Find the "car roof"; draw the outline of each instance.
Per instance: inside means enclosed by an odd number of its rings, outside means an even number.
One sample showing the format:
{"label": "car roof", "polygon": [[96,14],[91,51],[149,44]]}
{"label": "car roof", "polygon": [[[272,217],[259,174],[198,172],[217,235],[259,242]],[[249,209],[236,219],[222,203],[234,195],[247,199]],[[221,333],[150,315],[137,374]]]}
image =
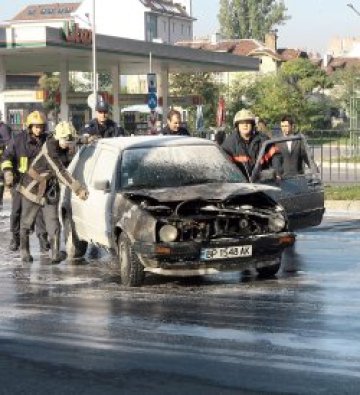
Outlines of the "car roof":
{"label": "car roof", "polygon": [[98,145],[112,147],[121,150],[137,148],[143,148],[163,146],[177,146],[204,145],[215,145],[215,143],[209,140],[201,138],[182,136],[156,135],[152,135],[150,136],[139,136],[125,137],[105,138],[98,140]]}

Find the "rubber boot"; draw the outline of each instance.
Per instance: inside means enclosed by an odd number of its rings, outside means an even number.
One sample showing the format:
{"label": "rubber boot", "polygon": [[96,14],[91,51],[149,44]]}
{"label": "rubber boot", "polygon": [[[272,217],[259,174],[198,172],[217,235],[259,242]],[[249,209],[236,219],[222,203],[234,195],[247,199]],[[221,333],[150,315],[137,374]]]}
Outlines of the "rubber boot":
{"label": "rubber boot", "polygon": [[50,255],[51,263],[54,264],[60,263],[61,261],[65,260],[67,256],[65,252],[64,251],[60,251],[60,235],[58,234],[51,238],[50,243],[51,248]]}
{"label": "rubber boot", "polygon": [[29,232],[28,230],[27,230],[21,230],[20,233],[20,250],[21,260],[24,262],[31,262],[33,261],[33,257],[30,254]]}
{"label": "rubber boot", "polygon": [[9,250],[14,252],[19,250],[20,244],[20,237],[19,233],[13,233],[12,238],[9,245]]}
{"label": "rubber boot", "polygon": [[0,185],[0,209],[3,205],[3,200],[4,190],[4,186],[2,185]]}
{"label": "rubber boot", "polygon": [[47,234],[45,232],[44,234],[40,234],[38,238],[39,238],[40,251],[41,253],[45,253],[49,251],[50,249],[50,244],[47,238]]}

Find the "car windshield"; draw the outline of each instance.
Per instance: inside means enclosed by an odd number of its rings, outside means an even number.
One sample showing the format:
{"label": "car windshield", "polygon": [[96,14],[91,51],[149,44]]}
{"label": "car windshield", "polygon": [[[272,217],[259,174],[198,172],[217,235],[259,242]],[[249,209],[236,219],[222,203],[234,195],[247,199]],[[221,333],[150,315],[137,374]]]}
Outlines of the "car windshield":
{"label": "car windshield", "polygon": [[240,170],[225,157],[219,147],[208,145],[195,145],[189,146],[153,147],[132,149],[125,150],[122,157],[121,176],[121,189],[153,188],[168,187],[175,187],[205,183],[212,183],[225,182],[232,183],[247,182]]}

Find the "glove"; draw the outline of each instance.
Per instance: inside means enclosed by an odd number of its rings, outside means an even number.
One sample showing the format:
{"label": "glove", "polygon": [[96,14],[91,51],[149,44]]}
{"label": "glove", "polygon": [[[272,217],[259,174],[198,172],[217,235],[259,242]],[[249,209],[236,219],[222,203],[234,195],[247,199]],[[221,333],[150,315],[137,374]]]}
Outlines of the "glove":
{"label": "glove", "polygon": [[98,140],[98,136],[94,135],[90,135],[86,133],[87,134],[82,135],[79,140],[80,144],[91,144],[93,142]]}
{"label": "glove", "polygon": [[14,176],[12,171],[5,171],[4,174],[4,182],[7,187],[12,187],[14,182]]}
{"label": "glove", "polygon": [[81,187],[77,192],[77,196],[82,200],[87,200],[87,199],[89,195],[89,193],[87,189],[83,187]]}
{"label": "glove", "polygon": [[90,135],[88,138],[88,142],[89,144],[98,140],[98,136],[94,135]]}

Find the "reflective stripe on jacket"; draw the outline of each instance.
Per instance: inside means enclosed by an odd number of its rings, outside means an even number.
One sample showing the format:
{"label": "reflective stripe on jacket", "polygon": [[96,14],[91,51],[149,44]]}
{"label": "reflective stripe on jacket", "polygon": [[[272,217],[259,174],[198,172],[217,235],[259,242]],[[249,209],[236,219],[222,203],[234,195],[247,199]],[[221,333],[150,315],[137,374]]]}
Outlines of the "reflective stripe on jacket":
{"label": "reflective stripe on jacket", "polygon": [[23,174],[28,170],[29,165],[36,156],[40,152],[41,148],[46,140],[47,134],[42,134],[39,138],[35,138],[26,131],[23,131],[16,135],[11,139],[7,145],[2,157],[1,168],[2,171],[10,170],[14,172],[16,178],[19,178],[19,174]]}
{"label": "reflective stripe on jacket", "polygon": [[[237,165],[239,165],[240,170],[248,177],[250,177],[260,151],[262,144],[269,139],[267,135],[254,131],[249,141],[245,141],[240,135],[239,130],[234,130],[225,140],[222,146],[224,150]],[[273,167],[278,174],[280,174],[281,168],[281,159],[278,148],[274,145],[270,145],[263,156],[260,162],[263,168],[269,167],[269,166]]]}
{"label": "reflective stripe on jacket", "polygon": [[29,169],[22,178],[18,187],[18,191],[29,200],[35,203],[42,205],[46,203],[44,196],[48,185],[48,181],[55,178],[66,186],[72,189],[76,194],[81,187],[81,184],[73,178],[66,168],[61,159],[63,149],[59,146],[59,142],[51,136],[42,147],[40,152],[32,162]]}

